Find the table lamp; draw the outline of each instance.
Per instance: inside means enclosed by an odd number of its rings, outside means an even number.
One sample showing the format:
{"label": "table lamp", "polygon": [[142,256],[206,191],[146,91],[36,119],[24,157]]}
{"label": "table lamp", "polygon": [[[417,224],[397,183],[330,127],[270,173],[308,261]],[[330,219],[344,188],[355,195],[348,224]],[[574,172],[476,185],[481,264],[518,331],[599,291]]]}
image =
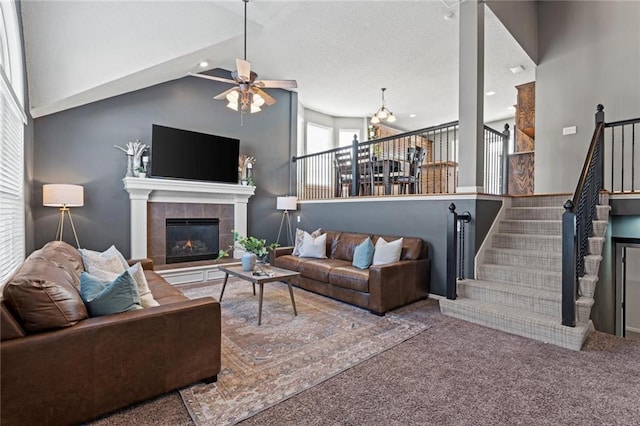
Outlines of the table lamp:
{"label": "table lamp", "polygon": [[277,197],[277,210],[283,210],[283,215],[281,221],[280,228],[278,233],[277,242],[278,244],[285,219],[288,233],[288,244],[291,245],[293,244],[293,236],[289,214],[289,211],[295,211],[297,208],[297,196],[283,196],[281,197]]}
{"label": "table lamp", "polygon": [[65,184],[45,184],[43,187],[43,205],[50,207],[60,207],[60,216],[55,239],[61,241],[63,236],[64,224],[64,214],[67,213],[75,239],[78,249],[80,247],[77,235],[69,208],[70,207],[79,207],[84,205],[83,187],[79,185]]}

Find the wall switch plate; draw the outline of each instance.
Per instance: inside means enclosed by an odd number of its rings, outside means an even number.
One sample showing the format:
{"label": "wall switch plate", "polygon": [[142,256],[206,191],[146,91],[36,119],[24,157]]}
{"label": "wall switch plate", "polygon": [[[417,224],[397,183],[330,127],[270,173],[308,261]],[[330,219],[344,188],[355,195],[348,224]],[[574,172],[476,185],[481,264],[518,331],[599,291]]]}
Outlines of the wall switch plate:
{"label": "wall switch plate", "polygon": [[300,223],[301,221],[301,219],[299,215],[297,215],[296,218],[297,218],[297,222]]}
{"label": "wall switch plate", "polygon": [[575,126],[571,126],[569,127],[564,127],[562,131],[563,136],[565,135],[576,134],[577,132],[577,127]]}

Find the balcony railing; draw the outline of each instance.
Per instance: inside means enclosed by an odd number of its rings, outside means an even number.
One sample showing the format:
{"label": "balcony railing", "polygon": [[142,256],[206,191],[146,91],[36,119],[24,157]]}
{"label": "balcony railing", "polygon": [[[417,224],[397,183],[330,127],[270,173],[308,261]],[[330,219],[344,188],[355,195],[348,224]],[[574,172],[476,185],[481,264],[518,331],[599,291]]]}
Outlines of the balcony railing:
{"label": "balcony railing", "polygon": [[[357,196],[385,196],[405,194],[443,194],[456,192],[458,173],[458,121],[360,143],[355,136],[352,145],[292,158],[296,165],[297,181],[297,195],[299,200],[327,199]],[[484,135],[484,183],[485,193],[504,194],[507,190],[506,172],[509,135],[508,124],[502,133],[485,126]]]}

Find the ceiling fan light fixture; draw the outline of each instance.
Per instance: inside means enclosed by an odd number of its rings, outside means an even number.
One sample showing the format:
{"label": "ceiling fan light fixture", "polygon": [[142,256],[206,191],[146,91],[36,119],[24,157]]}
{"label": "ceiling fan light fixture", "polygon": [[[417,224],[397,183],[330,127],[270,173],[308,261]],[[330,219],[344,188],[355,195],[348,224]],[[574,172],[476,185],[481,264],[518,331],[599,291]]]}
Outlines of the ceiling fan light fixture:
{"label": "ceiling fan light fixture", "polygon": [[240,96],[237,90],[233,90],[226,95],[226,99],[231,103],[237,103]]}
{"label": "ceiling fan light fixture", "polygon": [[253,113],[260,112],[261,110],[260,106],[258,106],[254,104],[252,104],[250,108],[250,112]]}
{"label": "ceiling fan light fixture", "polygon": [[226,106],[231,109],[235,111],[238,111],[238,103],[236,102],[229,102]]}
{"label": "ceiling fan light fixture", "polygon": [[252,102],[252,106],[254,106],[261,107],[265,102],[264,98],[257,93],[254,93],[253,96]]}

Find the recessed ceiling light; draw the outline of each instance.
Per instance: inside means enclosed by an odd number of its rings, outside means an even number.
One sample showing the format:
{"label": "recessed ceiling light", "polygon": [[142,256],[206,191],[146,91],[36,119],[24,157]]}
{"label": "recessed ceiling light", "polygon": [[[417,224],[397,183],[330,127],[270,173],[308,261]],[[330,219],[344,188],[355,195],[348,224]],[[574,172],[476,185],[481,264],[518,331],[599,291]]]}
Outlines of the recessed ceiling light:
{"label": "recessed ceiling light", "polygon": [[201,61],[198,65],[200,66],[198,67],[204,68],[208,66],[210,64],[206,61]]}
{"label": "recessed ceiling light", "polygon": [[514,74],[520,73],[521,72],[525,70],[524,66],[522,65],[518,65],[508,69]]}
{"label": "recessed ceiling light", "polygon": [[486,91],[486,96],[492,96],[496,94],[496,92],[494,91],[488,91],[487,93]]}
{"label": "recessed ceiling light", "polygon": [[409,114],[410,119],[411,118],[415,118],[416,116],[416,114],[412,113],[413,114]]}

